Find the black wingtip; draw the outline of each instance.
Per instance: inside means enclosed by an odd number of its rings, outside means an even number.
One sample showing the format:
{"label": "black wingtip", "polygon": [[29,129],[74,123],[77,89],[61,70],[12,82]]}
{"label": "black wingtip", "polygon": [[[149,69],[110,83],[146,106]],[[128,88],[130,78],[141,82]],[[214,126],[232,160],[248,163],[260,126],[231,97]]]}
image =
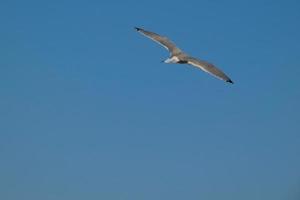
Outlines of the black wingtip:
{"label": "black wingtip", "polygon": [[134,28],[138,31],[143,30],[141,28],[135,27]]}
{"label": "black wingtip", "polygon": [[227,82],[233,84],[235,83],[230,79],[225,82]]}

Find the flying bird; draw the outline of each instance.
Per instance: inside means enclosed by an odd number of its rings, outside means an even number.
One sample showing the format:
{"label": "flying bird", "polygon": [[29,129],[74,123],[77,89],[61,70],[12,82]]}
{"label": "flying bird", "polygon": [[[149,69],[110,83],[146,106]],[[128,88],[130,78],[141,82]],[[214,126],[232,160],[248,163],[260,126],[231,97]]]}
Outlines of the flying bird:
{"label": "flying bird", "polygon": [[153,32],[147,31],[141,28],[135,27],[136,30],[140,33],[154,41],[158,43],[164,47],[170,52],[170,57],[165,60],[162,62],[167,63],[189,64],[191,65],[201,69],[202,70],[220,79],[233,84],[233,81],[223,72],[212,64],[205,61],[194,58],[190,56],[185,53],[180,49],[171,41],[166,37],[157,34]]}

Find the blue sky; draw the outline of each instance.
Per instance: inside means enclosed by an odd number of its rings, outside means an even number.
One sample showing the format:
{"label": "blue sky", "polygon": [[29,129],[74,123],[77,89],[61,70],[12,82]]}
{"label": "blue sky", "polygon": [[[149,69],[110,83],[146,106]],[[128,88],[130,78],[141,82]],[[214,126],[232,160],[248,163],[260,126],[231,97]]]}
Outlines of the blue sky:
{"label": "blue sky", "polygon": [[[239,1],[184,1],[129,1],[29,1],[1,1],[0,6],[1,41],[0,52],[0,107],[1,111],[0,142],[0,198],[8,200],[29,199],[33,200],[48,199],[79,199],[136,200],[164,199],[249,200],[257,199],[269,200],[298,200],[300,195],[300,111],[299,104],[300,42],[299,35],[300,1],[269,1],[265,0]],[[168,56],[168,52],[153,42],[134,31],[134,25],[168,36],[182,49],[194,56],[213,62],[230,76],[235,84],[227,84],[195,68],[181,65],[159,63]]]}

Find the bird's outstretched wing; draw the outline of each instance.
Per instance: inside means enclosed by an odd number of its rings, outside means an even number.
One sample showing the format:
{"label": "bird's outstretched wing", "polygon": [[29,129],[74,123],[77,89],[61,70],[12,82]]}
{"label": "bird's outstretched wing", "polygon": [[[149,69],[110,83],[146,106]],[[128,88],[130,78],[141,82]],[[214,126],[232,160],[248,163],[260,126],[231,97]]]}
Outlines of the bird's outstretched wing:
{"label": "bird's outstretched wing", "polygon": [[233,84],[233,81],[223,72],[217,68],[212,64],[205,61],[204,61],[194,58],[189,57],[187,60],[189,61],[187,63],[194,66],[199,68],[208,73],[220,79]]}
{"label": "bird's outstretched wing", "polygon": [[167,37],[161,36],[153,32],[147,31],[141,28],[135,27],[136,30],[147,37],[158,43],[167,49],[172,55],[181,53],[182,52],[174,43],[170,41]]}

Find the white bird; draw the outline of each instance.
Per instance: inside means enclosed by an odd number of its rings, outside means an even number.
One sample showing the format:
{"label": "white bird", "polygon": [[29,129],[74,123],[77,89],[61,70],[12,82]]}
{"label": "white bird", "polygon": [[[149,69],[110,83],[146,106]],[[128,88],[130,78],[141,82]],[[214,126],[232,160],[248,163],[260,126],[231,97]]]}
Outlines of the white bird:
{"label": "white bird", "polygon": [[164,47],[170,52],[170,57],[163,61],[163,62],[168,63],[189,64],[201,69],[206,72],[220,79],[233,84],[233,81],[223,72],[217,68],[212,64],[192,57],[183,52],[182,50],[177,47],[174,43],[170,41],[167,37],[161,36],[153,32],[147,31],[141,28],[135,27],[135,28],[138,32],[142,34],[163,46]]}

